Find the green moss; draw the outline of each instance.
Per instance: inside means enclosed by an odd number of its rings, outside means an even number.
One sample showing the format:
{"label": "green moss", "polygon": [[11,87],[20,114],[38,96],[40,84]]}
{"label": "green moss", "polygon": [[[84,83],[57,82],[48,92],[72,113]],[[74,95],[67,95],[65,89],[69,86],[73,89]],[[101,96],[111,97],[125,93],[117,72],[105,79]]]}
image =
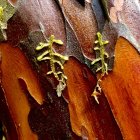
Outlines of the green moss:
{"label": "green moss", "polygon": [[0,0],[0,41],[5,40],[7,39],[5,31],[6,28],[7,30],[7,23],[9,19],[13,16],[16,10],[7,0]]}
{"label": "green moss", "polygon": [[[55,35],[51,35],[47,41],[47,43],[43,43],[41,41],[39,44],[36,48],[37,51],[39,51],[43,49],[44,50],[45,48],[45,50],[42,54],[37,57],[37,60],[40,61],[46,61],[46,60],[50,62],[50,69],[51,69],[48,73],[47,71],[47,75],[53,74],[55,78],[59,81],[59,84],[58,84],[56,89],[57,93],[58,96],[60,97],[62,93],[62,92],[65,88],[66,86],[66,82],[67,78],[64,74],[63,71],[64,67],[63,65],[68,59],[68,57],[66,56],[64,56],[60,54],[53,51],[53,44],[55,43],[59,45],[63,45],[63,42],[60,40],[56,40],[54,36]],[[59,66],[59,70],[56,69],[57,66]]]}
{"label": "green moss", "polygon": [[94,60],[91,62],[91,65],[93,65],[97,63],[102,63],[99,65],[101,66],[97,68],[96,71],[97,72],[99,72],[100,71],[104,77],[105,74],[108,74],[108,66],[106,62],[105,63],[106,58],[110,57],[109,56],[107,52],[105,51],[105,47],[109,42],[108,41],[104,41],[103,42],[101,33],[98,32],[97,34],[98,40],[95,41],[96,46],[97,45],[94,49],[94,50],[99,52],[99,56]]}
{"label": "green moss", "polygon": [[99,66],[96,70],[96,72],[101,72],[101,75],[98,81],[97,80],[97,84],[94,90],[92,95],[95,99],[97,102],[98,104],[99,102],[97,96],[98,95],[100,95],[101,91],[100,83],[102,78],[106,73],[107,76],[108,72],[108,64],[106,63],[106,59],[110,58],[109,57],[108,53],[105,51],[105,48],[108,43],[109,43],[108,41],[104,41],[102,38],[102,35],[99,31],[97,34],[97,40],[95,41],[96,47],[94,49],[95,52],[99,54],[96,58],[97,59],[94,59],[91,63],[91,65],[97,65],[95,64],[99,63]]}

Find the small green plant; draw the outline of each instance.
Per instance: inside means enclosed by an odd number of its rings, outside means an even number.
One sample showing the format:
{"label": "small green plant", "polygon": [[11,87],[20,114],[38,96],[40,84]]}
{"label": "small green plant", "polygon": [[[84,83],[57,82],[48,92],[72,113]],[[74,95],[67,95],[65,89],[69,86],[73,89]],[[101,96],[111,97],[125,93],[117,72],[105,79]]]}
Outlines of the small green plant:
{"label": "small green plant", "polygon": [[3,24],[4,16],[4,11],[5,7],[0,6],[0,26],[1,28],[5,28]]}
{"label": "small green plant", "polygon": [[[43,49],[45,49],[45,50],[42,54],[37,57],[37,60],[40,61],[44,61],[46,60],[50,62],[50,69],[51,69],[48,73],[47,71],[47,75],[53,74],[55,78],[59,81],[59,84],[58,84],[56,89],[58,97],[60,97],[62,93],[62,92],[65,88],[66,87],[66,83],[67,77],[64,75],[63,70],[64,69],[63,65],[68,59],[68,57],[55,52],[53,49],[53,44],[55,43],[59,45],[63,45],[63,42],[60,40],[56,40],[54,36],[55,35],[51,35],[47,41],[47,43],[40,42],[38,46],[36,48],[37,51],[39,51]],[[58,65],[59,69],[56,68]]]}
{"label": "small green plant", "polygon": [[96,72],[101,72],[101,75],[97,82],[97,84],[92,94],[92,95],[95,99],[97,103],[99,103],[98,98],[97,96],[100,95],[101,91],[100,83],[102,79],[102,77],[106,74],[107,76],[108,72],[108,64],[106,63],[106,59],[110,58],[109,57],[108,53],[105,51],[105,47],[109,42],[110,41],[105,41],[102,39],[102,35],[99,31],[97,34],[97,38],[99,38],[95,41],[96,47],[95,46],[94,50],[97,51],[98,55],[96,59],[91,62],[91,65],[97,65],[95,64],[99,63],[99,67],[96,69]]}
{"label": "small green plant", "polygon": [[16,10],[15,9],[9,2],[8,0],[0,0],[0,40],[6,40],[6,36],[5,29],[7,29],[7,23],[9,19],[13,16]]}

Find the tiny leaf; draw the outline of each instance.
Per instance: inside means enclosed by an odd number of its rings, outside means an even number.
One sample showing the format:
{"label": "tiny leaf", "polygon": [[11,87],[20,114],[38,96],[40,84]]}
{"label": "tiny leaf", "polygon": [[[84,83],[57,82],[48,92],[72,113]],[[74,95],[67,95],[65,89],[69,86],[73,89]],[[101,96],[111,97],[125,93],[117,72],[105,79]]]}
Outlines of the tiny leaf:
{"label": "tiny leaf", "polygon": [[45,60],[50,60],[52,58],[48,57],[44,57],[43,59],[42,57],[42,61]]}
{"label": "tiny leaf", "polygon": [[106,52],[103,54],[108,58],[109,58],[109,54]]}
{"label": "tiny leaf", "polygon": [[99,41],[97,40],[93,43],[97,44]]}
{"label": "tiny leaf", "polygon": [[47,71],[47,75],[49,75],[53,73],[53,71],[49,71],[48,73]]}
{"label": "tiny leaf", "polygon": [[102,69],[102,67],[98,67],[100,68],[97,68],[96,72],[103,70]]}
{"label": "tiny leaf", "polygon": [[91,62],[91,65],[93,65],[98,62],[101,61],[101,58],[98,58],[94,60]]}
{"label": "tiny leaf", "polygon": [[58,57],[66,61],[70,58],[68,56],[64,56],[60,54],[56,53],[53,53],[53,55]]}
{"label": "tiny leaf", "polygon": [[50,45],[49,43],[44,43],[40,42],[38,46],[37,45],[36,50],[40,50]]}
{"label": "tiny leaf", "polygon": [[56,44],[63,45],[63,42],[60,40],[58,40],[54,39],[54,41]]}
{"label": "tiny leaf", "polygon": [[61,68],[61,69],[65,69],[64,68],[60,61],[56,60],[53,60],[53,63],[57,63]]}
{"label": "tiny leaf", "polygon": [[103,44],[105,45],[109,43],[109,41],[104,41]]}
{"label": "tiny leaf", "polygon": [[97,51],[95,50],[100,50],[99,47],[95,47],[94,50]]}

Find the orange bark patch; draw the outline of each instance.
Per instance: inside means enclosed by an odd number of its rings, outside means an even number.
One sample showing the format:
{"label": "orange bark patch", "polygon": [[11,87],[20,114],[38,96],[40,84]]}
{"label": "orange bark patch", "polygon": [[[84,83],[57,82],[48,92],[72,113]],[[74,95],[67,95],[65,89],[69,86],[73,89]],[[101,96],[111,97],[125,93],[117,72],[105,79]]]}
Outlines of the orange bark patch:
{"label": "orange bark patch", "polygon": [[70,58],[70,60],[65,64],[65,68],[64,71],[68,78],[67,82],[68,92],[68,101],[70,116],[70,120],[72,128],[73,131],[79,136],[83,137],[84,140],[85,136],[89,140],[97,139],[102,140],[120,140],[122,139],[121,134],[115,121],[113,117],[105,97],[102,95],[100,98],[100,102],[99,106],[91,95],[96,84],[96,78],[86,65],[82,64],[75,59],[74,58]]}
{"label": "orange bark patch", "polygon": [[18,136],[20,140],[24,139],[29,140],[37,140],[37,137],[31,130],[28,123],[28,115],[30,110],[30,106],[26,96],[19,83],[19,79],[22,79],[26,84],[29,92],[34,99],[40,104],[42,104],[43,100],[43,99],[39,83],[35,74],[32,70],[30,65],[25,57],[19,49],[20,48],[14,48],[6,44],[1,44],[0,46],[1,60],[1,85],[3,89],[5,98],[10,111],[11,116],[15,123],[18,132]]}
{"label": "orange bark patch", "polygon": [[119,38],[116,45],[115,58],[115,62],[113,72],[109,72],[111,73],[106,77],[104,79],[102,82],[102,88],[109,102],[115,117],[122,132],[123,136],[125,140],[139,140],[140,138],[140,133],[138,132],[140,127],[140,100],[139,102],[140,96],[140,56],[139,54],[134,48],[127,40],[123,38]]}

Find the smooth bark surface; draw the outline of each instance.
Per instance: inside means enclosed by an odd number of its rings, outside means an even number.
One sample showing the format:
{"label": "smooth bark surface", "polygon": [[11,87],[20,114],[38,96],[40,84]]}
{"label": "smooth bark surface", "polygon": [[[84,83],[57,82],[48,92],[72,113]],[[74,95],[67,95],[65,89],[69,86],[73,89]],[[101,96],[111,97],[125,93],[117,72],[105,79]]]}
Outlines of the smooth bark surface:
{"label": "smooth bark surface", "polygon": [[89,140],[97,139],[104,140],[122,140],[121,132],[120,131],[118,127],[110,110],[110,108],[106,99],[104,95],[101,96],[100,99],[101,100],[99,106],[97,103],[91,95],[93,91],[96,84],[96,78],[90,70],[86,65],[82,64],[77,60],[73,58],[69,58],[71,59],[65,64],[65,68],[64,71],[68,78],[67,82],[68,92],[67,98],[69,109],[70,114],[70,118],[72,129],[77,135],[82,137],[83,139],[85,138]]}
{"label": "smooth bark surface", "polygon": [[140,90],[140,56],[139,54],[127,40],[123,38],[119,38],[116,45],[115,56],[115,62],[113,71],[109,73],[109,75],[103,79],[102,83],[102,87],[105,94],[109,102],[111,108],[122,133],[125,140],[139,140],[140,138],[140,133],[138,132],[140,127],[140,108],[139,110],[140,104],[139,100],[140,96],[139,92]]}
{"label": "smooth bark surface", "polygon": [[36,76],[32,71],[31,67],[24,56],[18,48],[13,48],[10,46],[6,44],[2,44],[0,45],[1,59],[1,85],[3,89],[4,96],[11,116],[14,122],[14,124],[17,130],[17,134],[19,139],[31,139],[35,140],[37,139],[37,135],[36,135],[32,132],[28,123],[28,115],[30,110],[30,106],[28,102],[27,95],[25,95],[19,84],[19,79],[20,79],[24,80],[32,97],[35,98],[38,103],[41,104],[43,103],[43,98],[41,90],[39,85],[39,81],[37,80]]}

